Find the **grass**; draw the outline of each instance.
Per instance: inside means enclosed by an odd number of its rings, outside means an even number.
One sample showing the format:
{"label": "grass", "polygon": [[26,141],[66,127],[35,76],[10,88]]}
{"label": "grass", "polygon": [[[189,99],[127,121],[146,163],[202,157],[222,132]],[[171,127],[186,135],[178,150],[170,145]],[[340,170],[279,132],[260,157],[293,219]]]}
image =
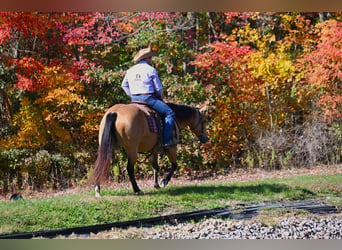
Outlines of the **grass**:
{"label": "grass", "polygon": [[275,179],[238,183],[234,182],[203,184],[180,186],[170,186],[164,189],[157,190],[153,189],[143,190],[147,193],[143,196],[133,196],[130,189],[124,190],[103,190],[101,199],[96,199],[93,192],[82,192],[78,194],[69,194],[62,196],[47,198],[39,198],[31,200],[11,201],[0,202],[0,234],[55,229],[131,220],[167,214],[185,212],[195,210],[216,208],[244,203],[256,203],[262,201],[293,200],[300,200],[316,198],[329,197],[334,201],[334,205],[342,206],[342,173],[337,175],[297,177],[282,179]]}
{"label": "grass", "polygon": [[253,219],[254,222],[259,222],[267,226],[275,226],[278,224],[279,220],[286,218],[291,218],[295,217],[297,218],[302,216],[306,216],[310,213],[308,211],[304,210],[289,208],[266,208],[259,211],[258,212],[258,216],[254,218]]}

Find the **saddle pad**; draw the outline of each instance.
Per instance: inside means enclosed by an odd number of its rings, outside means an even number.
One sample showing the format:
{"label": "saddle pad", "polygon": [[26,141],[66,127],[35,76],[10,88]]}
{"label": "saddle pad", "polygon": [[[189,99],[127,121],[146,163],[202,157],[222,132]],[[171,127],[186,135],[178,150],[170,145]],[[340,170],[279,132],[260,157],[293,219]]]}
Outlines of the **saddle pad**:
{"label": "saddle pad", "polygon": [[149,114],[148,116],[145,112],[146,116],[150,129],[150,131],[154,133],[158,133],[159,132],[157,123],[156,119],[153,115]]}
{"label": "saddle pad", "polygon": [[144,113],[148,122],[149,127],[151,132],[155,133],[159,133],[160,132],[159,129],[162,130],[162,122],[156,119],[161,119],[155,114],[157,113],[145,104],[146,103],[140,102],[134,102],[134,104],[138,106]]}

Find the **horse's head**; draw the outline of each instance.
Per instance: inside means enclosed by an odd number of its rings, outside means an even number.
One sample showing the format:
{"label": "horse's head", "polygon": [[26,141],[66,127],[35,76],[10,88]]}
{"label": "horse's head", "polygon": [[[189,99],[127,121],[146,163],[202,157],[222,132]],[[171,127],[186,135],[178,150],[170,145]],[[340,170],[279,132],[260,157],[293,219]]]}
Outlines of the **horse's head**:
{"label": "horse's head", "polygon": [[201,143],[205,143],[208,141],[208,137],[206,129],[206,119],[204,115],[205,111],[206,111],[206,107],[204,107],[202,108],[197,110],[197,114],[193,124],[190,128],[194,133],[197,137]]}

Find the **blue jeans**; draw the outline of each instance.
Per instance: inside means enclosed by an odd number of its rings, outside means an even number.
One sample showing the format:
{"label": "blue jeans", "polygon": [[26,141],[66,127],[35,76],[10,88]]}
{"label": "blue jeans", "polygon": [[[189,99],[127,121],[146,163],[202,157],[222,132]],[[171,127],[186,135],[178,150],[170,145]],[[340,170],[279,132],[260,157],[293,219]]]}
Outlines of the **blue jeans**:
{"label": "blue jeans", "polygon": [[163,138],[163,144],[167,144],[171,141],[172,137],[172,132],[174,123],[175,115],[174,111],[165,103],[160,99],[152,95],[145,95],[147,96],[141,95],[132,95],[131,99],[133,100],[131,101],[142,101],[148,103],[151,108],[164,115],[165,116],[164,121]]}

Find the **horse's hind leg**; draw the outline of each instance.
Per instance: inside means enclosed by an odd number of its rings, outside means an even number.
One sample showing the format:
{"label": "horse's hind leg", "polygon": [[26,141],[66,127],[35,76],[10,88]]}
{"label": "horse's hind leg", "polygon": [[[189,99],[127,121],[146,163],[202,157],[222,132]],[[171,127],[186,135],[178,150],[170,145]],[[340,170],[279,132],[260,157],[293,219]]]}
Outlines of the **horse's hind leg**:
{"label": "horse's hind leg", "polygon": [[129,177],[131,183],[133,188],[134,193],[138,195],[142,195],[144,194],[143,191],[141,191],[137,184],[134,173],[134,164],[136,163],[137,157],[137,156],[132,157],[128,156],[127,170]]}
{"label": "horse's hind leg", "polygon": [[95,197],[100,197],[101,196],[100,193],[100,186],[101,185],[97,184],[95,186]]}
{"label": "horse's hind leg", "polygon": [[152,165],[154,173],[154,187],[156,188],[160,188],[159,184],[158,183],[158,175],[159,171],[158,160],[158,153],[154,153],[152,156]]}

